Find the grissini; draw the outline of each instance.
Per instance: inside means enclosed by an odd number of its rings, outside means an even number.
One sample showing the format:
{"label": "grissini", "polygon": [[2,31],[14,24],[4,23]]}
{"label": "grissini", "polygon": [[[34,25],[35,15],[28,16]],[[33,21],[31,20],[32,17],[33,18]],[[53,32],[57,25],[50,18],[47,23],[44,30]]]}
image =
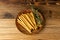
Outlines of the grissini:
{"label": "grissini", "polygon": [[30,30],[33,29],[34,29],[26,19],[21,15],[20,17],[19,15],[19,19],[23,19],[22,20],[25,24]]}
{"label": "grissini", "polygon": [[31,15],[32,20],[34,20],[34,24],[35,24],[34,28],[36,29],[37,27],[35,19],[33,12],[30,12],[30,17]]}
{"label": "grissini", "polygon": [[27,21],[34,27],[34,25],[31,21],[28,15],[26,14],[22,14]]}
{"label": "grissini", "polygon": [[27,14],[34,25],[35,30],[37,28],[36,25],[36,24],[33,13],[31,12],[29,13],[27,13]]}
{"label": "grissini", "polygon": [[31,31],[24,23],[21,19],[17,19],[17,22],[24,28],[30,33],[31,33]]}

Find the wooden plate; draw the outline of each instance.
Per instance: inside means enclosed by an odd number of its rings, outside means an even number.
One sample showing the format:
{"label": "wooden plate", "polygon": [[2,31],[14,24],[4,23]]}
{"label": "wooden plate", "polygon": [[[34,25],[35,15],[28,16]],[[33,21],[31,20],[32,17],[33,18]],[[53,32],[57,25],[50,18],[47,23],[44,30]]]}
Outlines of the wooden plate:
{"label": "wooden plate", "polygon": [[41,14],[40,12],[39,14],[42,21],[42,26],[37,30],[35,30],[31,33],[30,33],[21,26],[17,21],[18,17],[23,13],[27,13],[32,11],[29,9],[24,9],[26,10],[21,10],[23,11],[19,12],[16,18],[16,25],[19,30],[20,31],[25,34],[36,34],[40,32],[43,28],[44,23],[44,19],[42,15]]}

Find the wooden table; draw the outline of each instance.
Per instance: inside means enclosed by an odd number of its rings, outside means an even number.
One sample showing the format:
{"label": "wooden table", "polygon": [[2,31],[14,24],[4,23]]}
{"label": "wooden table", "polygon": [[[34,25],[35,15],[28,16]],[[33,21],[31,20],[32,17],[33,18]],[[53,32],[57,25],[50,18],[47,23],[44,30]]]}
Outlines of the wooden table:
{"label": "wooden table", "polygon": [[47,20],[45,28],[38,34],[34,35],[26,35],[22,33],[19,31],[18,30],[16,27],[15,23],[15,19],[0,19],[0,40],[41,40],[39,39],[44,40],[60,40],[60,20],[58,19],[51,19]]}
{"label": "wooden table", "polygon": [[[26,35],[22,33],[17,28],[15,24],[15,18],[17,14],[16,13],[18,13],[19,11],[20,10],[21,7],[20,6],[16,6],[16,5],[15,6],[12,6],[12,5],[6,5],[6,4],[3,5],[0,3],[0,40],[60,40],[60,19],[59,18],[60,18],[60,15],[56,16],[56,13],[55,16],[53,15],[54,17],[51,18],[48,18],[46,19],[46,25],[45,25],[45,28],[42,31],[41,30],[39,34],[35,34],[35,35]],[[8,14],[10,14],[11,13],[12,15],[9,15],[9,16],[5,16],[6,12],[8,12]],[[14,7],[13,9],[12,7]],[[13,15],[13,17],[11,17]],[[20,9],[18,10],[18,9]],[[3,13],[1,14],[1,13]],[[56,16],[56,18],[55,17]],[[15,13],[15,14],[14,13]],[[60,14],[60,13],[59,13]],[[10,16],[10,17],[9,17]],[[59,16],[59,17],[58,17]],[[10,17],[11,17],[11,18]]]}

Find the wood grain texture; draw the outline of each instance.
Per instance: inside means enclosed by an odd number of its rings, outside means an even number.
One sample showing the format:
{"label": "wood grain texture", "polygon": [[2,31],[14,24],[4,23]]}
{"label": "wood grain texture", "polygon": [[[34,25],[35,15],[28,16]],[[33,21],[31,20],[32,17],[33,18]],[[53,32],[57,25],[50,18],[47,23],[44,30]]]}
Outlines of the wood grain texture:
{"label": "wood grain texture", "polygon": [[[18,13],[22,10],[26,8],[26,7],[20,4],[19,5],[11,4],[7,4],[0,2],[0,40],[60,40],[60,6],[55,6],[57,5],[53,6],[47,6],[43,5],[45,6],[41,6],[39,7],[43,10],[41,11],[45,13],[43,13],[45,18],[46,18],[46,23],[45,27],[42,31],[41,30],[39,34],[31,35],[26,35],[20,32],[17,28],[15,24],[15,19]],[[52,14],[50,15],[51,12],[49,14],[49,10],[52,11]],[[6,17],[6,15],[7,15],[7,16]]]}
{"label": "wood grain texture", "polygon": [[[1,2],[0,2],[0,17],[2,20],[3,18],[6,19],[6,18],[13,19],[13,18],[16,18],[17,15],[20,11],[24,9],[27,8],[27,5],[22,5],[22,4],[6,4],[6,3],[5,4]],[[42,5],[38,7],[40,8],[41,12],[44,12],[42,13],[47,20],[47,18],[56,18],[56,19],[60,19],[60,6],[57,6],[57,5],[50,5],[50,6]],[[29,7],[29,6],[28,7]]]}
{"label": "wood grain texture", "polygon": [[[52,19],[47,20],[47,22],[45,23],[47,23],[44,29],[42,31],[41,30],[39,34],[31,35],[26,35],[20,32],[17,28],[15,24],[15,19],[0,19],[0,40],[19,40],[17,39],[24,40],[60,40],[60,27],[59,22],[60,24],[60,19]],[[50,21],[52,20],[52,22]],[[55,24],[55,28],[54,26]],[[57,25],[57,23],[58,23],[58,24]]]}
{"label": "wood grain texture", "polygon": [[[20,5],[9,4],[5,4],[0,2],[0,16],[1,20],[3,18],[8,18],[12,19],[12,18],[16,18],[17,14],[22,10],[26,8],[26,7],[20,4]],[[13,17],[11,17],[11,16],[12,16]]]}

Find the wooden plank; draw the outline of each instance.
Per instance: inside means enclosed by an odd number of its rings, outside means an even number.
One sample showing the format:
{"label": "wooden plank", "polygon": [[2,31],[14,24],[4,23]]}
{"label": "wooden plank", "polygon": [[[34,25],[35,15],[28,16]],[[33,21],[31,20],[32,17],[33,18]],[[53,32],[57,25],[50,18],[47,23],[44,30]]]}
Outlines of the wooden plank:
{"label": "wooden plank", "polygon": [[[60,28],[45,28],[41,31],[39,32],[41,33],[46,34],[53,33],[51,34],[58,33],[59,35],[60,31]],[[0,34],[11,33],[20,33],[18,29],[16,28],[0,28]]]}
{"label": "wooden plank", "polygon": [[[15,23],[15,19],[0,19],[0,28],[11,28],[16,27]],[[2,26],[2,24],[3,24],[3,25]],[[8,24],[8,25],[7,26],[7,24]],[[12,26],[11,27],[11,25],[12,25]]]}
{"label": "wooden plank", "polygon": [[[16,25],[15,25],[15,19],[0,19],[0,33],[20,33],[16,27]],[[60,25],[55,23],[56,23],[59,23],[59,22],[57,22],[58,20],[52,20],[52,23],[50,21],[51,21],[50,19],[48,22],[50,22],[50,24],[46,24],[46,27],[40,33],[60,33]],[[56,23],[53,22],[56,22]],[[54,25],[56,25],[54,26]],[[2,25],[3,24],[3,25]],[[55,27],[56,26],[56,27]]]}
{"label": "wooden plank", "polygon": [[[11,19],[11,18],[16,18],[17,15],[21,10],[25,9],[26,7],[21,5],[20,3],[19,5],[13,5],[13,4],[5,4],[5,3],[0,3],[0,18],[10,18]],[[12,15],[13,17],[11,17]],[[8,14],[8,15],[7,14]],[[7,16],[6,16],[7,15]]]}
{"label": "wooden plank", "polygon": [[41,34],[31,35],[27,35],[19,33],[20,34],[2,34],[0,35],[0,39],[31,39],[29,38],[34,39],[60,39],[60,34]]}
{"label": "wooden plank", "polygon": [[60,27],[60,19],[55,19],[51,18],[53,19],[47,19],[46,22],[46,27]]}
{"label": "wooden plank", "polygon": [[[17,5],[16,4],[15,5],[14,4],[5,4],[5,3],[0,3],[0,17],[2,20],[3,18],[10,18],[11,19],[11,18],[16,18],[17,14],[22,10],[26,8],[27,8],[27,6],[26,5],[21,5],[21,4]],[[52,16],[52,18],[58,18],[59,19],[60,18],[60,6],[57,6],[57,5],[46,6],[46,5],[44,5],[42,6],[42,5],[40,5],[40,8],[43,11],[44,14],[44,16],[46,15],[46,18],[48,18],[49,17],[49,15]],[[48,11],[51,10],[52,11],[52,15],[50,15]],[[28,7],[29,7],[29,6]],[[45,14],[46,13],[46,14]],[[6,16],[7,15],[7,16]]]}
{"label": "wooden plank", "polygon": [[[0,28],[15,28],[16,27],[15,23],[15,19],[0,19]],[[59,29],[60,25],[60,19],[48,19],[47,18],[45,27],[51,27],[54,28],[52,27],[57,28],[58,27]],[[3,25],[2,26],[2,24],[3,24]],[[7,26],[7,24],[8,24],[8,25]],[[11,25],[12,25],[12,26],[11,27]]]}

